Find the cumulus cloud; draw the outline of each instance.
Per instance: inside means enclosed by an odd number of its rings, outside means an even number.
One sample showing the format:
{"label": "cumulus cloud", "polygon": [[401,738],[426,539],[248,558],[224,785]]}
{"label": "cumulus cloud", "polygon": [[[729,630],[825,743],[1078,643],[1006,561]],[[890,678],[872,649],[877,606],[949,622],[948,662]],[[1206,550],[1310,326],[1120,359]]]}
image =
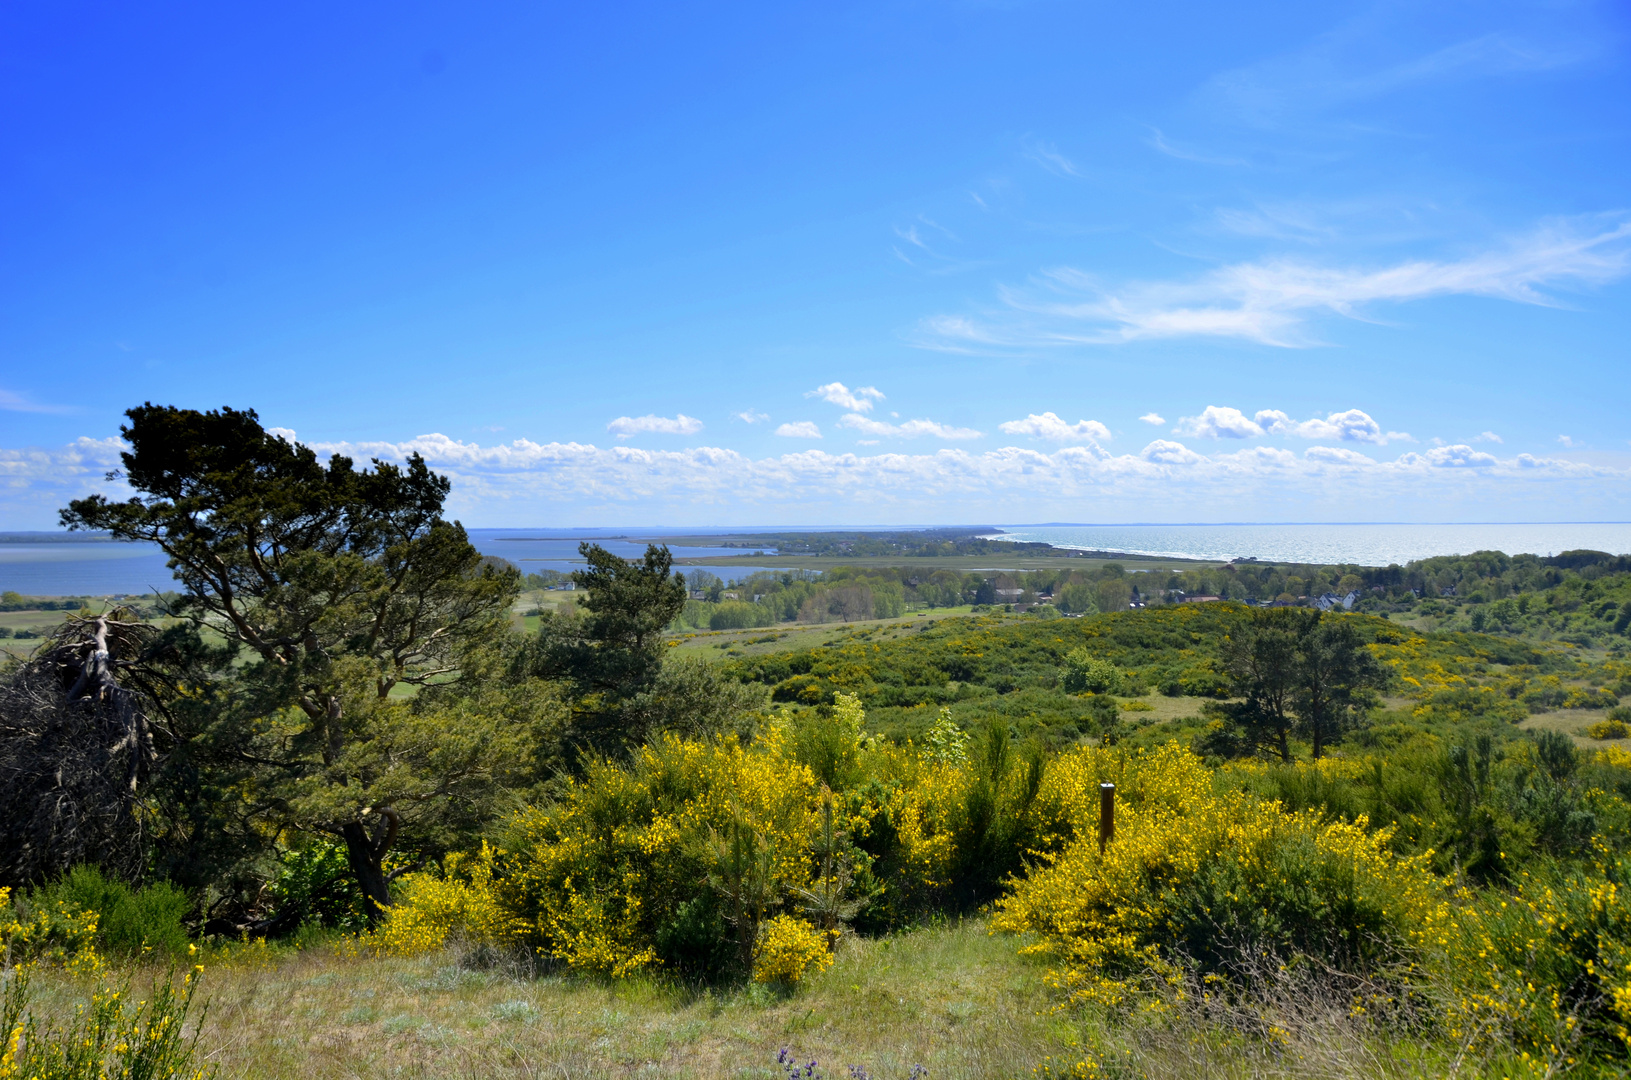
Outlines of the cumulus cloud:
{"label": "cumulus cloud", "polygon": [[855,412],[865,413],[871,411],[877,401],[884,399],[885,395],[874,387],[859,387],[852,391],[842,383],[835,381],[805,393],[805,398],[816,398]]}
{"label": "cumulus cloud", "polygon": [[1567,435],[1559,435],[1556,441],[1567,448],[1573,448],[1581,446],[1581,442]]}
{"label": "cumulus cloud", "polygon": [[771,418],[768,414],[749,409],[732,414],[734,418],[750,425],[762,422],[766,422]]}
{"label": "cumulus cloud", "polygon": [[29,447],[12,449],[0,447],[0,520],[9,521],[14,529],[24,522],[32,522],[27,527],[51,527],[55,525],[57,510],[69,500],[99,491],[117,499],[129,498],[131,491],[122,480],[106,480],[107,475],[121,467],[120,453],[126,447],[118,437],[99,439],[81,437],[66,445],[55,448]]}
{"label": "cumulus cloud", "polygon": [[281,427],[268,427],[264,429],[268,435],[281,438],[292,444],[298,441],[297,439],[296,432],[292,429]]}
{"label": "cumulus cloud", "polygon": [[1308,448],[1304,455],[1309,461],[1334,465],[1352,467],[1371,467],[1377,464],[1375,460],[1360,452],[1344,448],[1320,446]]}
{"label": "cumulus cloud", "polygon": [[1150,412],[1139,417],[1139,421],[1149,424],[1158,426],[1166,424],[1166,420],[1156,412]]}
{"label": "cumulus cloud", "polygon": [[982,433],[973,429],[955,427],[924,419],[915,419],[896,424],[871,419],[856,413],[848,413],[839,422],[840,426],[853,429],[873,436],[913,438],[927,436],[948,440],[964,440],[982,437]]}
{"label": "cumulus cloud", "polygon": [[1167,440],[1154,440],[1140,452],[1141,459],[1150,463],[1166,465],[1194,465],[1204,460],[1202,456],[1179,443]]}
{"label": "cumulus cloud", "polygon": [[1486,430],[1478,436],[1474,438],[1473,442],[1492,442],[1498,444],[1505,443],[1501,436],[1494,432]]}
{"label": "cumulus cloud", "polygon": [[1434,468],[1469,469],[1483,469],[1492,468],[1500,464],[1495,456],[1465,444],[1455,444],[1431,449],[1420,455],[1406,454],[1399,459],[1400,463],[1411,465],[1420,463]]}
{"label": "cumulus cloud", "polygon": [[1385,445],[1390,441],[1415,441],[1408,433],[1384,430],[1376,421],[1362,410],[1354,409],[1332,413],[1323,419],[1295,420],[1282,410],[1260,410],[1251,418],[1233,407],[1208,406],[1199,416],[1181,417],[1173,431],[1180,435],[1190,437],[1244,439],[1273,435],[1289,436],[1316,441],[1346,441]]}
{"label": "cumulus cloud", "polygon": [[1088,440],[1105,443],[1111,439],[1111,433],[1105,425],[1096,420],[1081,420],[1074,424],[1069,424],[1053,412],[1049,411],[1041,414],[1030,414],[1025,419],[1003,422],[998,427],[1006,434],[1027,436],[1060,443],[1073,441]]}
{"label": "cumulus cloud", "polygon": [[607,430],[622,440],[643,433],[678,435],[692,435],[702,430],[703,425],[701,421],[681,413],[672,418],[650,415],[639,417],[620,417],[608,423]]}
{"label": "cumulus cloud", "polygon": [[819,439],[823,437],[818,425],[812,421],[786,422],[776,428],[774,434],[783,437],[796,438]]}
{"label": "cumulus cloud", "polygon": [[1246,417],[1240,410],[1230,407],[1207,406],[1199,416],[1180,418],[1174,429],[1175,433],[1188,437],[1244,439],[1263,436],[1265,430],[1255,421]]}
{"label": "cumulus cloud", "polygon": [[1353,441],[1384,445],[1390,441],[1414,441],[1406,432],[1384,432],[1378,423],[1362,410],[1351,409],[1346,411],[1330,413],[1327,418],[1296,421],[1280,410],[1263,410],[1256,413],[1254,419],[1267,433],[1292,436],[1312,440]]}
{"label": "cumulus cloud", "polygon": [[1121,343],[1155,338],[1225,337],[1290,348],[1315,344],[1306,324],[1320,314],[1367,319],[1370,307],[1452,295],[1486,296],[1525,304],[1549,305],[1556,302],[1543,290],[1565,284],[1597,284],[1622,278],[1631,259],[1631,222],[1616,214],[1551,221],[1497,248],[1455,259],[1416,258],[1380,267],[1343,267],[1285,258],[1223,266],[1198,278],[1129,284],[1119,288],[1106,288],[1094,274],[1070,267],[1044,269],[1025,286],[1000,289],[1003,310],[983,321],[961,316],[936,315],[922,321],[916,343],[924,347],[969,352]]}

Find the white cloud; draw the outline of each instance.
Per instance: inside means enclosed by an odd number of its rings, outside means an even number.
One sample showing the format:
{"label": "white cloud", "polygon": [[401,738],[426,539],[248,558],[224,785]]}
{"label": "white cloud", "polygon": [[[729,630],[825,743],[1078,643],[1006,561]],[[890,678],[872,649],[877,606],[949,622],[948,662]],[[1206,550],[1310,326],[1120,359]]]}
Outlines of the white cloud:
{"label": "white cloud", "polygon": [[1139,421],[1149,424],[1158,426],[1166,424],[1165,419],[1157,413],[1151,412],[1138,417]]}
{"label": "white cloud", "polygon": [[1310,461],[1350,467],[1369,467],[1377,465],[1375,460],[1357,451],[1344,448],[1320,446],[1314,446],[1305,451],[1304,457]]}
{"label": "white cloud", "polygon": [[1495,432],[1486,430],[1478,436],[1474,438],[1473,442],[1492,442],[1498,444],[1503,444],[1504,440]]}
{"label": "white cloud", "polygon": [[835,381],[805,393],[806,398],[817,398],[855,412],[870,412],[878,400],[883,400],[885,395],[874,387],[859,387],[852,391],[840,382]]}
{"label": "white cloud", "polygon": [[703,425],[701,421],[681,413],[672,418],[650,415],[639,417],[620,417],[608,423],[607,430],[621,439],[626,439],[634,435],[645,433],[680,435],[692,435],[702,430]]}
{"label": "white cloud", "polygon": [[783,437],[796,438],[819,439],[823,437],[818,425],[812,421],[786,422],[776,428],[774,434]]}
{"label": "white cloud", "polygon": [[106,474],[121,467],[120,452],[127,448],[117,436],[98,440],[82,436],[71,443],[54,449],[31,447],[12,449],[0,448],[0,521],[6,521],[10,528],[55,528],[57,511],[70,500],[99,491],[117,499],[127,498],[133,493],[122,480],[109,481]]}
{"label": "white cloud", "polygon": [[1111,438],[1111,433],[1105,425],[1095,420],[1082,420],[1070,425],[1053,412],[1049,411],[1041,414],[1030,414],[1025,419],[1004,422],[999,425],[1000,430],[1010,435],[1023,435],[1061,443],[1086,439],[1096,442],[1108,442]]}
{"label": "white cloud", "polygon": [[1331,413],[1324,419],[1295,420],[1282,410],[1260,410],[1251,418],[1233,407],[1209,406],[1199,416],[1181,417],[1174,429],[1175,433],[1190,437],[1245,439],[1274,434],[1318,441],[1364,442],[1380,446],[1392,441],[1415,441],[1408,433],[1385,430],[1363,410],[1354,409]]}
{"label": "white cloud", "polygon": [[1362,410],[1351,409],[1341,412],[1332,412],[1327,418],[1296,421],[1280,410],[1262,410],[1256,413],[1254,419],[1267,433],[1292,436],[1312,440],[1353,441],[1384,445],[1390,441],[1414,441],[1407,433],[1383,431],[1378,423]]}
{"label": "white cloud", "polygon": [[1422,455],[1407,454],[1399,458],[1401,462],[1409,461],[1413,463],[1418,459],[1435,468],[1491,468],[1499,464],[1499,460],[1489,453],[1477,450],[1465,444],[1455,444],[1431,449]]}
{"label": "white cloud", "polygon": [[1044,348],[1191,336],[1237,338],[1288,348],[1313,344],[1307,321],[1324,313],[1363,320],[1371,306],[1453,295],[1483,296],[1542,306],[1556,303],[1541,289],[1566,283],[1597,284],[1625,276],[1631,251],[1631,223],[1618,214],[1549,222],[1500,248],[1454,260],[1415,259],[1380,268],[1339,267],[1286,258],[1224,266],[1198,278],[1130,284],[1118,289],[1105,288],[1094,275],[1071,267],[1045,269],[1026,287],[1000,290],[1006,312],[985,323],[962,316],[935,316],[921,321],[916,343],[924,347],[963,352]]}
{"label": "white cloud", "polygon": [[1567,435],[1559,435],[1557,441],[1567,448],[1574,448],[1583,445],[1579,440],[1576,440]]}
{"label": "white cloud", "polygon": [[1167,440],[1154,440],[1140,452],[1140,456],[1144,461],[1165,465],[1194,465],[1204,460],[1202,456],[1179,443]]}
{"label": "white cloud", "polygon": [[1265,431],[1259,424],[1248,418],[1240,410],[1230,407],[1207,406],[1198,417],[1181,417],[1174,429],[1176,434],[1192,437],[1244,439],[1262,436]]}
{"label": "white cloud", "polygon": [[857,430],[866,434],[884,437],[896,437],[913,438],[926,435],[946,440],[964,440],[982,437],[982,433],[976,430],[951,426],[924,419],[912,419],[898,425],[871,419],[855,413],[848,413],[839,422],[840,426]]}
{"label": "white cloud", "polygon": [[753,424],[770,421],[771,417],[768,414],[749,409],[732,414],[734,418],[748,424]]}
{"label": "white cloud", "polygon": [[281,438],[292,444],[298,441],[296,433],[293,429],[281,427],[268,427],[264,429],[267,434],[272,436]]}

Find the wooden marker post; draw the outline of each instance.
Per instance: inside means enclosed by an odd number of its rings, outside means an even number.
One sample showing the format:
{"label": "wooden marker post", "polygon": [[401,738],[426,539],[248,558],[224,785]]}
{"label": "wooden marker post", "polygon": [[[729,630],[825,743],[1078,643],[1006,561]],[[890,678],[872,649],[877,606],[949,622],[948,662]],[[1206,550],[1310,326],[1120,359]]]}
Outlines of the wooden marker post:
{"label": "wooden marker post", "polygon": [[1101,859],[1105,853],[1108,842],[1114,838],[1115,825],[1114,821],[1116,788],[1114,783],[1104,782],[1099,785],[1101,800],[1099,830],[1099,842]]}

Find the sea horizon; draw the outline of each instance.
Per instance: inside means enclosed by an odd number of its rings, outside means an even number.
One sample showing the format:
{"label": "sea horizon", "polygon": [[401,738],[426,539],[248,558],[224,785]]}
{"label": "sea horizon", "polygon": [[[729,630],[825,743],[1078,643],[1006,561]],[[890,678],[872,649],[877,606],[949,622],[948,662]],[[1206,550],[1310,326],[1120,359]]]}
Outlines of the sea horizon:
{"label": "sea horizon", "polygon": [[[583,539],[597,539],[622,557],[638,557],[648,539],[752,533],[909,531],[962,527],[993,530],[982,534],[1006,541],[1046,543],[1060,548],[1205,561],[1252,559],[1265,562],[1376,566],[1488,550],[1544,556],[1582,549],[1631,554],[1631,522],[1307,522],[1303,523],[1193,522],[1175,523],[925,525],[893,526],[586,526],[468,527],[471,540],[483,554],[504,557],[526,572],[571,569],[580,564],[575,545]],[[40,596],[129,595],[174,588],[162,554],[155,546],[61,532],[11,531],[0,533],[0,590]],[[678,558],[743,553],[741,548],[678,545],[670,547]],[[763,567],[732,567],[733,577],[744,577],[754,569],[777,569],[774,549],[768,546]]]}

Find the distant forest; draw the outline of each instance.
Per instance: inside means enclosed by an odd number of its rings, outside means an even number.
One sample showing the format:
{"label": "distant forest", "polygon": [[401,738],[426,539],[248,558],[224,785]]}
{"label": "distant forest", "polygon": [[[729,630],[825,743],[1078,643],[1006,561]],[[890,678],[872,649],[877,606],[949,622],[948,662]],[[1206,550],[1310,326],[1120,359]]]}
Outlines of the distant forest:
{"label": "distant forest", "polygon": [[[838,565],[823,571],[758,572],[732,582],[700,567],[684,569],[688,598],[671,631],[746,629],[788,623],[848,622],[897,617],[910,611],[972,606],[974,610],[1021,610],[1041,618],[1120,611],[1135,603],[1153,607],[1205,597],[1262,604],[1306,605],[1322,595],[1354,595],[1353,609],[1377,614],[1408,613],[1429,617],[1443,630],[1503,632],[1590,645],[1631,634],[1631,557],[1591,551],[1572,551],[1549,557],[1484,552],[1414,561],[1402,566],[1307,565],[1242,562],[1183,570],[1140,571],[1113,561],[1098,567],[1004,572],[925,571],[919,567],[861,567]],[[566,580],[566,574],[528,575],[526,585],[540,589]]]}

